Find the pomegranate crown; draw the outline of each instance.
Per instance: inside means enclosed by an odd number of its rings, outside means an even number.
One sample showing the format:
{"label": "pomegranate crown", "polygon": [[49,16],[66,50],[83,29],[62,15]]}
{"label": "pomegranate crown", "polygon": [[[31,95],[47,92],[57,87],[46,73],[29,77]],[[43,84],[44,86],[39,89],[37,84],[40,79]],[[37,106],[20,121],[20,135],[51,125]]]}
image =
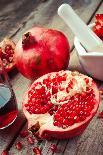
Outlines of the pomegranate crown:
{"label": "pomegranate crown", "polygon": [[34,37],[32,36],[31,32],[28,32],[24,34],[22,38],[22,43],[23,49],[27,49],[32,48],[35,43],[36,42]]}

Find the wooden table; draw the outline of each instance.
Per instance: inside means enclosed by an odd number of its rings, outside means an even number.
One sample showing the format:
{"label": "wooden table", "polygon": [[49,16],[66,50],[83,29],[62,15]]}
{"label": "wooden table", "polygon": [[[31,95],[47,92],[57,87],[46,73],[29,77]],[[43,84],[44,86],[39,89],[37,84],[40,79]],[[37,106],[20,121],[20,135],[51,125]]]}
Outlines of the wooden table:
{"label": "wooden table", "polygon": [[[66,35],[70,42],[71,48],[71,56],[69,68],[71,70],[77,70],[81,72],[86,74],[80,65],[76,53],[73,43],[74,36],[71,31],[57,15],[57,8],[63,3],[69,3],[75,10],[82,19],[88,24],[94,21],[94,17],[96,13],[103,13],[103,5],[102,0],[80,0],[76,1],[72,0],[19,0],[21,1],[13,0],[1,0],[0,3],[0,39],[2,40],[5,36],[9,36],[11,38],[16,42],[17,42],[21,35],[28,29],[34,25],[40,25],[48,27],[57,29],[61,31]],[[53,153],[50,149],[51,144],[56,144],[60,152],[54,153],[55,155],[59,154],[70,155],[103,155],[103,119],[97,119],[97,116],[95,116],[85,131],[82,135],[75,138],[70,139],[66,140],[58,140],[46,141],[46,140],[39,142],[35,141],[35,145],[28,145],[26,138],[24,139],[20,138],[19,134],[21,130],[27,129],[27,123],[21,109],[22,96],[30,84],[30,81],[25,78],[19,73],[15,70],[10,73],[10,77],[17,99],[19,110],[19,115],[15,123],[8,128],[0,131],[0,155],[4,149],[8,149],[10,154],[11,155],[32,155],[32,148],[35,146],[40,146],[43,155],[52,155]],[[15,143],[19,141],[22,142],[24,146],[21,152],[15,149]],[[103,105],[101,104],[98,112],[103,109]],[[103,82],[97,81],[100,85],[101,88]]]}

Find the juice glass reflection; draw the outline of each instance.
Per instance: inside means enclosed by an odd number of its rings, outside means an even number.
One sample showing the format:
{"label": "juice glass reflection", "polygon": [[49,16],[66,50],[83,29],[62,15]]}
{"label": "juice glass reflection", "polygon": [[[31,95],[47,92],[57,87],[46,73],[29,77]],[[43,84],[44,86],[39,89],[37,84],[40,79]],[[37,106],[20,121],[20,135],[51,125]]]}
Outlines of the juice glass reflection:
{"label": "juice glass reflection", "polygon": [[18,112],[16,98],[13,90],[8,77],[8,74],[7,74],[2,62],[1,58],[0,61],[0,129],[3,129],[7,127],[12,124],[15,120],[17,116]]}

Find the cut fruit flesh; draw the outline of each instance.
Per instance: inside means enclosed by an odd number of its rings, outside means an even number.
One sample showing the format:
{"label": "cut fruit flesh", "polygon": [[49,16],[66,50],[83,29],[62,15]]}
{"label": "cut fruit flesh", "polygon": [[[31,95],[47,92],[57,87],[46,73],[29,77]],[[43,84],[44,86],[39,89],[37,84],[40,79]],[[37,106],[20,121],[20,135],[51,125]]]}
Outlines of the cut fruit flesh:
{"label": "cut fruit flesh", "polygon": [[[23,109],[24,113],[28,120],[28,127],[33,129],[34,128],[35,130],[37,122],[39,124],[38,131],[37,131],[39,136],[44,138],[49,136],[50,134],[52,138],[53,137],[63,138],[67,138],[78,135],[84,130],[96,112],[98,108],[99,102],[99,92],[97,88],[92,79],[88,77],[77,72],[64,71],[60,71],[60,72],[49,73],[49,74],[43,76],[34,82],[27,93],[26,94],[25,99],[23,102]],[[61,135],[62,137],[59,136]]]}
{"label": "cut fruit flesh", "polygon": [[9,71],[15,67],[14,55],[15,43],[11,40],[8,38],[4,38],[4,39],[0,44],[0,56],[2,60],[4,66],[7,72],[8,71]]}

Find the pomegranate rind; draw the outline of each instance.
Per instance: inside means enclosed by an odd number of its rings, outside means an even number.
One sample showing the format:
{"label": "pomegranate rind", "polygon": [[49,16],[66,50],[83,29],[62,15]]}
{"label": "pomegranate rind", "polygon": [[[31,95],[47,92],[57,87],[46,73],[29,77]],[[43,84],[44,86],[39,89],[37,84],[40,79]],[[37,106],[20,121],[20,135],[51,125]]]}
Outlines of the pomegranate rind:
{"label": "pomegranate rind", "polygon": [[[4,38],[2,42],[0,42],[0,48],[1,46],[2,50],[5,50],[6,45],[11,45],[15,53],[15,46],[16,46],[14,42],[10,39],[8,38]],[[5,67],[6,71],[8,72],[15,68],[16,66],[15,62],[14,58],[15,59],[13,54],[13,62],[8,64],[9,65]],[[0,55],[1,57],[1,52]]]}
{"label": "pomegranate rind", "polygon": [[32,48],[25,49],[22,45],[22,38],[19,40],[16,46],[15,51],[15,56],[16,66],[22,75],[31,80],[32,80],[36,79],[45,74],[52,72],[63,70],[67,68],[69,63],[70,55],[69,53],[70,49],[69,43],[66,37],[62,32],[52,29],[45,28],[41,27],[33,27],[33,28],[29,30],[25,33],[26,35],[29,31],[34,38],[35,42]]}
{"label": "pomegranate rind", "polygon": [[[100,101],[100,98],[98,89],[95,83],[92,80],[92,87],[94,91],[96,103],[93,110],[91,112],[90,116],[87,117],[84,121],[77,123],[74,124],[66,128],[58,127],[53,125],[53,116],[49,116],[51,115],[49,113],[41,114],[30,114],[26,109],[25,104],[29,103],[28,102],[28,91],[33,88],[34,84],[35,83],[42,80],[43,79],[45,79],[48,75],[52,74],[52,75],[56,73],[54,72],[55,73],[50,73],[43,76],[38,79],[34,82],[26,93],[25,93],[22,106],[23,110],[24,113],[28,121],[28,128],[31,129],[33,125],[35,125],[37,122],[37,120],[40,120],[40,127],[37,134],[39,135],[37,136],[41,138],[45,138],[47,139],[51,137],[52,138],[65,139],[80,135],[85,130],[89,123],[92,119],[96,113],[98,109]],[[68,74],[71,72],[69,71],[62,71]]]}

